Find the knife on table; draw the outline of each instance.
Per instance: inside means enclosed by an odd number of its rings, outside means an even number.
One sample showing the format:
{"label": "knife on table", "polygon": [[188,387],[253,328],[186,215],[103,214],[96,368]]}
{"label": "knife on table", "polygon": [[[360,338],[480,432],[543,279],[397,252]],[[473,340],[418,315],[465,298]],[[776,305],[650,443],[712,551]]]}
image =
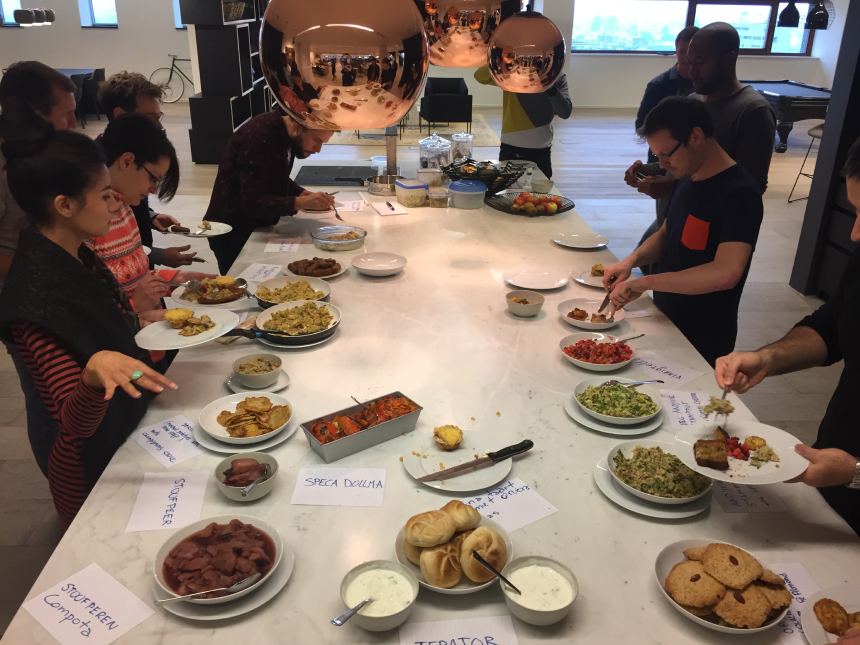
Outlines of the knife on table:
{"label": "knife on table", "polygon": [[610,290],[607,294],[602,303],[597,313],[601,314],[603,310],[607,307],[610,301],[611,293],[611,288],[616,279],[616,276],[611,276],[609,282]]}
{"label": "knife on table", "polygon": [[418,478],[417,481],[422,482],[436,481],[458,476],[467,472],[488,464],[495,464],[527,451],[534,446],[533,441],[529,440],[525,440],[519,443],[499,450],[494,452],[488,452],[482,457]]}

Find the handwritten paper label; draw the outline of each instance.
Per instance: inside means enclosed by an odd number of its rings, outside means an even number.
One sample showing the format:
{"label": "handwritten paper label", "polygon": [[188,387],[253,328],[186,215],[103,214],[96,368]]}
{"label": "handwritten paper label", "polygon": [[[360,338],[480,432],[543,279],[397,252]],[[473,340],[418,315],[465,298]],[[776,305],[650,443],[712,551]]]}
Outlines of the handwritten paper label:
{"label": "handwritten paper label", "polygon": [[250,310],[242,310],[240,311],[234,311],[233,313],[237,314],[239,318],[239,324],[240,324],[245,321],[248,317],[250,313]]}
{"label": "handwritten paper label", "polygon": [[754,513],[759,512],[770,513],[787,511],[786,505],[776,492],[772,486],[754,486],[715,481],[713,487],[714,495],[725,512],[730,513]]}
{"label": "handwritten paper label", "polygon": [[399,629],[400,645],[518,645],[518,640],[510,616],[489,617],[419,623],[406,623]]}
{"label": "handwritten paper label", "polygon": [[460,499],[464,503],[470,505],[477,510],[484,516],[500,523],[509,533],[557,512],[556,508],[519,478],[514,478],[472,497]]}
{"label": "handwritten paper label", "polygon": [[157,530],[169,528],[180,528],[199,520],[209,475],[209,471],[189,471],[191,472],[144,473],[143,482],[126,528],[126,532]]}
{"label": "handwritten paper label", "polygon": [[140,623],[154,614],[152,609],[106,572],[98,564],[94,563],[25,603],[23,607],[55,638],[64,645],[107,645],[126,633]]}
{"label": "handwritten paper label", "polygon": [[300,238],[292,238],[276,236],[269,238],[264,252],[296,252],[299,250]]}
{"label": "handwritten paper label", "polygon": [[325,467],[300,468],[291,502],[295,505],[354,506],[382,506],[383,502],[386,473],[386,469]]}
{"label": "handwritten paper label", "polygon": [[682,385],[703,375],[705,372],[698,371],[647,350],[637,353],[633,360],[633,364],[650,378],[663,380],[667,384]]}
{"label": "handwritten paper label", "polygon": [[794,598],[784,620],[778,623],[777,628],[781,642],[785,645],[806,645],[807,641],[801,625],[801,611],[814,617],[811,607],[805,607],[806,600],[813,594],[819,591],[819,587],[804,566],[799,563],[772,564],[770,568],[785,580],[787,588]]}
{"label": "handwritten paper label", "polygon": [[672,390],[661,390],[665,410],[671,421],[673,428],[682,429],[705,423],[705,414],[701,410],[701,406],[710,402],[710,395],[699,392],[691,392]]}
{"label": "handwritten paper label", "polygon": [[202,453],[202,449],[193,437],[193,423],[182,415],[178,415],[163,422],[149,426],[139,428],[131,434],[131,438],[140,445],[166,468]]}
{"label": "handwritten paper label", "polygon": [[281,272],[283,267],[280,265],[273,265],[253,263],[242,272],[238,277],[243,278],[249,282],[261,282],[275,277]]}

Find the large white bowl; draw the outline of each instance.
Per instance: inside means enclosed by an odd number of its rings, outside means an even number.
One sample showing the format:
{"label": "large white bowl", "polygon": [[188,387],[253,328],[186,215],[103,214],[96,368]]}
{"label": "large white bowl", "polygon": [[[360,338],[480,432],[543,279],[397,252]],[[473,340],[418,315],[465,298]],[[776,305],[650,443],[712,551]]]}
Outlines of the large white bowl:
{"label": "large white bowl", "polygon": [[[558,306],[557,310],[561,318],[565,323],[577,328],[589,331],[601,331],[611,328],[626,318],[626,313],[624,309],[620,309],[615,312],[612,322],[600,323],[593,323],[589,322],[591,313],[596,313],[601,305],[603,299],[588,298],[578,298],[561,302]],[[588,312],[589,316],[585,321],[575,319],[568,317],[568,313],[572,312],[575,308],[579,308]],[[608,313],[610,305],[603,312]]]}
{"label": "large white bowl", "polygon": [[[258,443],[271,439],[285,430],[291,424],[296,427],[294,406],[285,398],[273,393],[264,391],[260,392],[234,394],[217,399],[203,408],[198,418],[198,423],[205,432],[213,438],[225,443],[244,445]],[[286,405],[290,407],[291,413],[287,423],[269,433],[254,437],[231,437],[226,428],[217,423],[216,419],[219,413],[224,410],[234,411],[238,403],[250,397],[262,397],[267,397],[275,406]]]}
{"label": "large white bowl", "polygon": [[[282,360],[279,356],[269,353],[257,353],[238,358],[232,364],[232,378],[248,388],[259,390],[273,385],[278,379],[282,371]],[[245,374],[238,372],[239,365],[249,362],[259,358],[278,363],[277,368],[269,372],[261,374]]]}
{"label": "large white bowl", "polygon": [[309,276],[282,276],[263,281],[257,285],[254,295],[259,305],[264,309],[283,303],[277,303],[261,299],[257,294],[261,286],[273,291],[277,289],[282,288],[287,284],[302,281],[306,281],[314,291],[322,291],[324,295],[320,298],[315,300],[328,302],[331,294],[331,286],[324,280]]}
{"label": "large white bowl", "polygon": [[[610,424],[617,425],[634,425],[643,423],[657,416],[662,409],[662,397],[656,387],[648,385],[637,386],[637,391],[641,393],[646,394],[657,404],[657,410],[653,414],[642,417],[630,418],[623,418],[606,415],[593,411],[586,407],[580,402],[578,397],[586,390],[588,386],[598,386],[610,379],[602,377],[583,380],[574,388],[574,398],[580,409],[590,416]],[[622,377],[615,377],[611,380],[617,380],[620,384],[636,382],[636,380]]]}
{"label": "large white bowl", "polygon": [[384,252],[371,252],[357,255],[352,260],[352,266],[356,268],[360,273],[367,275],[376,277],[389,276],[397,273],[404,269],[407,263],[407,259],[403,256],[392,253]]}
{"label": "large white bowl", "polygon": [[418,580],[413,571],[403,565],[396,562],[381,560],[376,560],[363,563],[355,567],[344,576],[340,586],[340,595],[345,607],[350,607],[346,600],[346,591],[350,584],[357,576],[365,571],[379,569],[393,571],[403,575],[410,583],[413,589],[413,599],[407,607],[396,613],[386,616],[367,616],[357,612],[350,620],[362,628],[371,631],[386,631],[397,627],[406,621],[412,613],[419,590]]}
{"label": "large white bowl", "polygon": [[239,514],[229,514],[216,516],[202,519],[180,529],[166,540],[157,552],[153,564],[153,571],[156,582],[163,591],[173,597],[179,597],[169,587],[163,577],[163,566],[164,560],[173,548],[187,537],[206,527],[211,523],[226,524],[232,520],[237,519],[246,524],[251,524],[270,536],[275,546],[275,556],[272,567],[266,575],[249,587],[237,593],[217,598],[196,598],[185,601],[190,603],[214,605],[233,601],[249,594],[258,589],[270,579],[271,575],[280,564],[284,550],[283,540],[278,531],[267,522],[251,516]]}
{"label": "large white bowl", "polygon": [[578,367],[591,371],[600,372],[606,372],[619,370],[630,364],[636,355],[636,351],[634,347],[630,346],[633,353],[630,359],[619,363],[609,364],[596,364],[578,360],[566,354],[563,350],[568,346],[573,345],[582,340],[593,340],[599,343],[612,343],[618,341],[617,337],[605,334],[594,332],[582,332],[569,335],[565,337],[560,341],[559,346],[562,355],[570,362]]}
{"label": "large white bowl", "polygon": [[[221,461],[216,467],[214,473],[219,490],[229,499],[242,503],[254,501],[267,495],[274,487],[279,467],[278,463],[274,456],[263,452],[243,452],[232,455]],[[244,498],[241,494],[242,487],[226,486],[224,472],[230,468],[233,460],[245,458],[254,459],[260,463],[268,463],[270,471],[268,478],[257,484],[253,490]]]}
{"label": "large white bowl", "polygon": [[551,625],[563,619],[570,611],[579,593],[579,584],[577,579],[568,567],[554,560],[541,556],[524,556],[511,561],[500,572],[507,578],[516,570],[527,566],[536,565],[543,566],[553,569],[568,581],[573,591],[573,597],[570,603],[564,607],[553,610],[536,610],[521,605],[518,601],[519,596],[504,583],[500,584],[505,595],[505,601],[510,612],[519,619],[529,624],[539,626]]}

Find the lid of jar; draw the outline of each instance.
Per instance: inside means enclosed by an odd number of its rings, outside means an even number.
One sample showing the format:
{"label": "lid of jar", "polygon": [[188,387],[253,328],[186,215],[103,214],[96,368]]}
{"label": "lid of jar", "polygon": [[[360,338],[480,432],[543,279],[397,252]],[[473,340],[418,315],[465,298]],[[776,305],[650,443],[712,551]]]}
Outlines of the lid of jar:
{"label": "lid of jar", "polygon": [[425,190],[428,189],[428,185],[424,182],[418,179],[399,179],[395,181],[396,186],[408,190],[417,189],[421,189]]}
{"label": "lid of jar", "polygon": [[450,150],[451,146],[451,142],[445,139],[439,139],[438,141],[434,142],[427,146],[427,151],[437,151],[437,152]]}
{"label": "lid of jar", "polygon": [[427,147],[435,142],[441,140],[445,140],[439,136],[437,132],[433,132],[430,136],[419,141],[419,146],[423,147]]}
{"label": "lid of jar", "polygon": [[481,193],[487,191],[487,186],[482,182],[474,180],[458,180],[450,183],[450,189],[452,192],[469,193]]}
{"label": "lid of jar", "polygon": [[474,140],[474,135],[464,132],[466,131],[461,131],[461,133],[452,135],[452,140],[459,142],[470,142]]}

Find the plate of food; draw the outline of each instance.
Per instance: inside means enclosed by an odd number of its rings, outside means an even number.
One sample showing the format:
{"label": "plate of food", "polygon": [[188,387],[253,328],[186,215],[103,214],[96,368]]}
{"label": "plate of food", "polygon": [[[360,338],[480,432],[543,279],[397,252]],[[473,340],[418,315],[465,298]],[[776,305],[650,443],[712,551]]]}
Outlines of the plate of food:
{"label": "plate of food", "polygon": [[270,279],[258,284],[254,295],[260,306],[265,309],[274,305],[303,300],[329,301],[331,293],[331,287],[323,280],[319,278],[294,276],[290,277],[279,277]]}
{"label": "plate of food", "polygon": [[352,250],[360,248],[365,242],[367,234],[366,230],[358,227],[348,226],[327,226],[312,231],[311,236],[314,245],[321,250],[338,252]]}
{"label": "plate of food", "polygon": [[602,303],[602,299],[578,298],[561,302],[556,309],[564,322],[574,327],[590,331],[600,331],[613,327],[626,318],[626,313],[624,309],[617,310],[614,315],[610,317],[610,305],[601,314],[597,313]]}
{"label": "plate of food", "polygon": [[852,630],[860,630],[860,584],[847,583],[820,590],[810,596],[804,604],[804,610],[801,614],[803,632],[811,645],[827,645],[831,643],[836,643],[839,637]]}
{"label": "plate of food", "polygon": [[568,276],[564,271],[531,266],[533,267],[520,267],[508,270],[503,273],[503,280],[508,284],[523,289],[532,289],[547,290],[559,288],[565,286],[568,282]]}
{"label": "plate of food", "polygon": [[613,336],[595,332],[593,333],[577,333],[566,336],[559,342],[559,348],[567,360],[580,368],[592,371],[605,372],[618,370],[627,366],[635,356],[635,351],[632,347]]}
{"label": "plate of food", "polygon": [[716,480],[740,484],[757,485],[784,482],[802,474],[809,465],[808,460],[796,453],[794,447],[800,442],[797,438],[778,428],[750,421],[729,417],[728,422],[718,426],[714,423],[693,426],[679,432],[675,437],[676,453],[685,464],[697,472]]}
{"label": "plate of food", "polygon": [[657,388],[649,385],[643,385],[628,387],[624,384],[636,382],[632,379],[620,377],[614,379],[619,384],[601,387],[607,380],[603,377],[582,380],[574,390],[575,400],[583,412],[602,422],[619,425],[638,425],[658,416],[662,408],[662,398]]}
{"label": "plate of food", "polygon": [[585,413],[578,402],[574,393],[570,393],[565,397],[564,404],[565,410],[572,419],[582,426],[601,433],[617,436],[635,436],[653,432],[663,423],[664,415],[660,414],[645,422],[628,425],[618,425],[601,421]]}
{"label": "plate of food", "polygon": [[[409,474],[416,479],[482,457],[488,452],[493,452],[505,447],[506,443],[491,435],[470,430],[465,432],[456,426],[448,425],[434,428],[432,435],[423,435],[411,447],[409,453],[402,456],[404,466]],[[445,491],[467,492],[488,488],[504,480],[508,475],[512,467],[512,458],[504,461],[445,480],[421,482],[427,486]]]}
{"label": "plate of food", "polygon": [[333,278],[345,273],[348,267],[332,258],[323,258],[316,257],[309,259],[304,259],[295,261],[288,264],[286,270],[289,275],[327,279]]}
{"label": "plate of food", "polygon": [[211,222],[204,220],[190,228],[179,225],[170,226],[168,230],[171,233],[193,237],[213,237],[223,235],[232,231],[232,226],[224,223],[216,222]]}
{"label": "plate of food", "polygon": [[513,559],[513,546],[510,537],[500,524],[481,515],[473,508],[457,500],[452,500],[439,510],[420,513],[410,518],[397,534],[394,545],[396,558],[399,563],[413,570],[421,586],[441,594],[460,595],[475,593],[495,583],[497,579],[471,556],[472,550],[476,551],[499,572]]}
{"label": "plate of food", "polygon": [[592,233],[583,234],[561,233],[555,233],[551,240],[558,244],[570,248],[587,250],[590,249],[597,249],[602,248],[607,245],[609,241],[606,237]]}
{"label": "plate of food", "polygon": [[262,392],[250,397],[243,393],[230,395],[216,400],[204,407],[199,414],[198,422],[202,429],[216,440],[231,444],[253,444],[268,440],[281,433],[288,431],[287,437],[297,429],[298,423],[289,423],[294,417],[294,409],[287,399],[271,392]]}
{"label": "plate of food", "polygon": [[199,292],[189,292],[184,286],[177,287],[171,294],[172,299],[180,305],[186,305],[193,304],[210,307],[234,302],[247,297],[245,289],[236,286],[236,279],[230,276],[219,276],[213,279],[205,278],[200,282]]}
{"label": "plate of food", "polygon": [[783,620],[793,597],[780,576],[765,567],[757,557],[743,549],[730,544],[701,539],[686,539],[666,546],[660,553],[655,562],[656,581],[667,600],[684,616],[700,625],[719,632],[740,635],[762,632],[776,625]]}
{"label": "plate of food", "polygon": [[135,340],[139,347],[148,350],[166,350],[187,348],[219,338],[233,329],[239,322],[239,316],[231,311],[223,309],[210,309],[204,314],[189,308],[174,308],[165,311],[164,320],[150,324],[136,334]]}
{"label": "plate of food", "polygon": [[271,306],[259,314],[256,319],[256,329],[283,332],[283,334],[273,334],[265,337],[273,344],[306,346],[325,340],[334,334],[341,320],[341,312],[337,307],[329,303],[317,303],[316,301],[300,300]]}
{"label": "plate of food", "polygon": [[605,267],[602,264],[598,263],[593,265],[589,270],[584,271],[577,275],[575,273],[571,273],[571,277],[578,283],[590,287],[605,290],[603,284],[603,279]]}

